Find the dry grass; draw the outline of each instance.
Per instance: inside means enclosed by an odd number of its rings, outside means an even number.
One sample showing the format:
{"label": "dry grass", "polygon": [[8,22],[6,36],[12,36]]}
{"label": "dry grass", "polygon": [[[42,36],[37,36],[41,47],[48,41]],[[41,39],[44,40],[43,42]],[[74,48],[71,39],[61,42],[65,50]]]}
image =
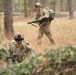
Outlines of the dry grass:
{"label": "dry grass", "polygon": [[[62,18],[56,19],[53,21],[52,22],[50,26],[51,30],[51,32],[56,43],[56,45],[52,45],[49,41],[47,37],[44,35],[42,39],[42,44],[40,45],[37,44],[38,28],[39,27],[35,27],[31,25],[27,25],[27,22],[33,20],[32,18],[17,17],[14,17],[14,26],[15,34],[17,32],[21,32],[24,36],[25,37],[25,41],[30,43],[31,47],[36,51],[38,52],[42,52],[46,49],[54,49],[58,47],[64,47],[68,45],[71,45],[76,46],[76,20],[75,19],[71,20],[65,19],[67,18]],[[7,39],[2,37],[0,40],[0,42],[6,46],[5,43],[8,43],[9,39],[8,41]],[[2,66],[0,66],[0,69],[6,68],[6,64],[5,63],[0,61],[0,64],[2,64]],[[0,19],[0,24],[3,25],[3,20]]]}
{"label": "dry grass", "polygon": [[50,26],[53,37],[56,43],[56,45],[52,45],[49,41],[47,37],[44,35],[42,39],[42,44],[40,45],[37,44],[38,28],[39,27],[35,27],[31,25],[27,25],[27,22],[33,20],[32,18],[17,17],[15,17],[14,20],[14,28],[15,32],[20,32],[24,35],[25,39],[25,41],[30,43],[31,46],[35,51],[42,52],[44,49],[49,48],[47,49],[52,48],[63,47],[68,45],[72,45],[75,46],[76,44],[76,20],[75,19],[71,20],[69,20],[66,18],[62,18],[56,19],[53,21],[52,22]]}
{"label": "dry grass", "polygon": [[47,37],[44,35],[42,39],[42,44],[41,45],[37,45],[37,41],[38,31],[38,27],[35,27],[31,25],[27,25],[27,21],[31,20],[33,19],[20,18],[22,19],[16,19],[15,23],[14,21],[14,26],[15,32],[19,32],[23,33],[24,37],[25,37],[25,41],[29,42],[33,49],[39,51],[37,52],[41,52],[45,49],[48,48],[52,48],[63,47],[69,45],[75,45],[76,43],[76,33],[75,35],[76,31],[76,20],[72,19],[74,20],[69,20],[65,18],[61,19],[56,19],[53,21],[52,22],[50,26],[53,37],[56,43],[56,45],[52,45],[49,41]]}

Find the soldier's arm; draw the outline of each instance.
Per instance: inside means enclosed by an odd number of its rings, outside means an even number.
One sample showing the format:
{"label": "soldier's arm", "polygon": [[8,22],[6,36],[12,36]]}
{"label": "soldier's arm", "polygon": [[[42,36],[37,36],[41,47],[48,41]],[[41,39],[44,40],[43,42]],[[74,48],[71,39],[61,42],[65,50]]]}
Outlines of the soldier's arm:
{"label": "soldier's arm", "polygon": [[47,17],[48,19],[49,15],[48,11],[44,9],[43,11],[45,15],[46,19]]}
{"label": "soldier's arm", "polygon": [[43,13],[44,15],[38,19],[42,20],[44,18],[48,18],[49,16],[49,14],[47,10],[43,9]]}
{"label": "soldier's arm", "polygon": [[11,52],[10,47],[7,52],[6,62],[9,64],[11,61],[12,63]]}
{"label": "soldier's arm", "polygon": [[26,45],[26,52],[29,54],[35,54],[35,52],[30,46],[26,44],[25,47]]}
{"label": "soldier's arm", "polygon": [[8,51],[7,58],[8,62],[11,58],[12,61],[12,54],[13,50],[12,52],[13,45],[14,44],[9,42],[8,45]]}

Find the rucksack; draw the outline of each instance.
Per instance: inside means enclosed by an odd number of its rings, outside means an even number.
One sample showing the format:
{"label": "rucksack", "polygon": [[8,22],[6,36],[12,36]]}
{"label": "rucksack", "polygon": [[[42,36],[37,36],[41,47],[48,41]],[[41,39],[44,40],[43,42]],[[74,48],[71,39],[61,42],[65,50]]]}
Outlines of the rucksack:
{"label": "rucksack", "polygon": [[53,20],[54,20],[55,13],[51,10],[48,10],[49,14],[49,22]]}

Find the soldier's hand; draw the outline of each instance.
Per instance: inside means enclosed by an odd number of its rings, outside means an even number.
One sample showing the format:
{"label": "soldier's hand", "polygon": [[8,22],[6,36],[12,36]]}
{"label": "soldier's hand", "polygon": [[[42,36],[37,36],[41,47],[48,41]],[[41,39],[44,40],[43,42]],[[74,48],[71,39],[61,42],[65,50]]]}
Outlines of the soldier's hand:
{"label": "soldier's hand", "polygon": [[43,16],[38,19],[41,20],[44,18],[46,18],[46,16]]}
{"label": "soldier's hand", "polygon": [[42,20],[42,17],[40,17],[39,20]]}

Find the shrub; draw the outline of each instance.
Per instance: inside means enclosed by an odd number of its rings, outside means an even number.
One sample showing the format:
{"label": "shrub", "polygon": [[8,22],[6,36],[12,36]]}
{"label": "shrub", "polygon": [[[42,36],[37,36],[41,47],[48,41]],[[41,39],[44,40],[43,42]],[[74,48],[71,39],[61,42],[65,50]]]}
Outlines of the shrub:
{"label": "shrub", "polygon": [[48,50],[50,51],[47,50],[41,54],[37,54],[34,56],[30,57],[30,58],[25,60],[21,63],[17,63],[10,67],[6,69],[1,71],[0,74],[1,75],[51,75],[49,74],[53,75],[57,75],[55,74],[60,75],[75,75],[76,73],[75,68],[76,70],[76,48],[71,46],[70,46],[63,48],[59,48],[55,50]]}
{"label": "shrub", "polygon": [[6,59],[7,51],[5,49],[1,48],[0,49],[0,61],[5,61]]}

